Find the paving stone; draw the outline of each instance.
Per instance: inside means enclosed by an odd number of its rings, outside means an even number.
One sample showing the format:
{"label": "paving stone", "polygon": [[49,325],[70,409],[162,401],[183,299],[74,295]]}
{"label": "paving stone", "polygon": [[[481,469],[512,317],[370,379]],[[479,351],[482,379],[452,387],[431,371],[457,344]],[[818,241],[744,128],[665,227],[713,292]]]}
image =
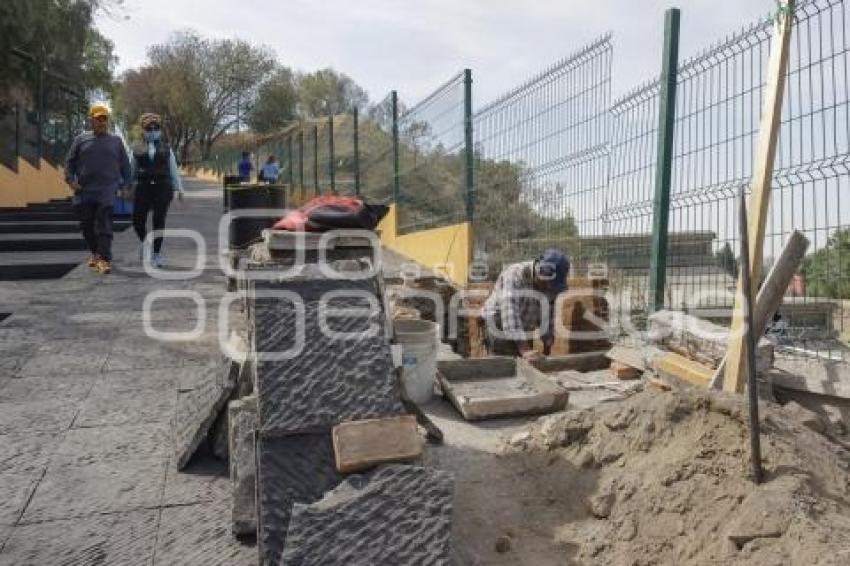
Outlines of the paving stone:
{"label": "paving stone", "polygon": [[255,545],[243,545],[231,536],[227,501],[216,502],[164,508],[162,512],[158,534],[154,565],[169,566],[177,565],[186,566],[253,566],[257,565],[257,549]]}
{"label": "paving stone", "polygon": [[100,462],[127,462],[135,460],[166,460],[168,456],[167,450],[168,440],[168,426],[162,423],[153,424],[112,426],[72,429],[66,432],[52,459],[52,465],[63,466],[80,466]]}
{"label": "paving stone", "polygon": [[59,354],[81,356],[88,356],[93,354],[104,355],[108,353],[110,346],[110,340],[92,340],[90,339],[82,340],[78,337],[74,339],[56,339],[44,340],[39,343],[37,350],[38,354]]}
{"label": "paving stone", "polygon": [[100,373],[104,367],[107,358],[106,354],[93,354],[85,356],[70,354],[38,354],[31,357],[20,369],[20,376],[42,376],[58,374],[74,374],[81,373],[89,375]]}
{"label": "paving stone", "polygon": [[257,464],[254,437],[257,418],[257,405],[255,396],[239,400],[231,401],[228,408],[229,416],[229,463],[231,486],[231,504],[232,532],[237,535],[248,535],[256,532],[257,526],[256,492],[256,468]]}
{"label": "paving stone", "polygon": [[41,476],[40,472],[32,473],[0,473],[0,525],[13,525],[17,522]]}
{"label": "paving stone", "polygon": [[280,564],[292,503],[311,503],[320,499],[325,492],[339,484],[342,478],[335,470],[330,432],[323,434],[298,435],[279,438],[266,438],[261,435],[256,440],[258,464],[258,540],[261,563],[265,566],[276,566]]}
{"label": "paving stone", "polygon": [[229,501],[230,495],[230,482],[226,464],[205,454],[196,456],[183,470],[178,471],[173,463],[168,464],[166,474],[165,487],[163,491],[162,506],[183,505],[217,501]]}
{"label": "paving stone", "polygon": [[46,401],[14,402],[0,402],[0,434],[7,434],[26,430],[35,432],[46,431],[61,431],[69,428],[78,409],[75,403],[54,400]]}
{"label": "paving stone", "polygon": [[161,348],[157,349],[151,348],[139,347],[138,349],[118,350],[111,350],[106,359],[104,366],[104,371],[114,371],[138,369],[159,368],[174,368],[181,367],[184,363],[184,359],[179,355]]}
{"label": "paving stone", "polygon": [[73,374],[67,375],[60,374],[51,376],[27,376],[8,380],[0,384],[0,402],[16,402],[62,400],[66,402],[81,402],[88,394],[95,379],[85,374]]}
{"label": "paving stone", "polygon": [[81,409],[74,423],[74,428],[96,427],[114,425],[156,423],[166,423],[170,421],[176,402],[176,393],[170,390],[146,389],[148,388],[94,387]]}
{"label": "paving stone", "polygon": [[[382,311],[372,312],[365,316],[327,317],[327,326],[339,333],[349,333],[347,338],[327,336],[321,327],[327,311],[320,306],[320,298],[332,291],[350,291],[373,292],[374,281],[329,280],[316,278],[281,282],[276,288],[297,293],[304,301],[304,348],[298,355],[288,361],[258,361],[256,373],[258,392],[260,429],[265,434],[316,432],[328,429],[342,421],[387,416],[404,413],[398,394],[389,345],[384,333],[385,319]],[[267,353],[288,351],[295,345],[295,328],[299,323],[296,310],[290,301],[260,298],[253,305],[256,351]],[[363,309],[368,303],[363,299],[348,297],[330,303],[333,309]],[[363,331],[374,326],[381,330],[371,338]]]}
{"label": "paving stone", "polygon": [[0,555],[0,566],[92,566],[99,565],[150,566],[155,545],[159,510],[150,510],[44,522],[16,527]]}
{"label": "paving stone", "polygon": [[450,545],[453,484],[451,475],[446,472],[414,466],[388,465],[362,476],[350,476],[338,487],[314,504],[294,504],[291,514],[282,563],[304,566],[345,564],[349,566],[389,566],[398,564],[449,565],[451,561]]}
{"label": "paving stone", "polygon": [[51,456],[55,451],[61,440],[61,432],[35,432],[28,430],[23,430],[0,435],[0,473],[13,473],[24,474],[41,473],[46,467]]}
{"label": "paving stone", "polygon": [[165,463],[160,460],[145,461],[137,460],[127,462],[111,461],[80,466],[49,466],[22,518],[22,523],[32,523],[41,521],[86,516],[101,513],[124,512],[141,508],[156,508],[160,503],[165,475]]}
{"label": "paving stone", "polygon": [[191,387],[178,390],[176,408],[171,424],[172,447],[175,462],[179,470],[186,465],[202,441],[206,438],[217,418],[222,411],[236,383],[231,378],[231,363],[220,368],[223,378],[217,378],[213,375],[208,379]]}

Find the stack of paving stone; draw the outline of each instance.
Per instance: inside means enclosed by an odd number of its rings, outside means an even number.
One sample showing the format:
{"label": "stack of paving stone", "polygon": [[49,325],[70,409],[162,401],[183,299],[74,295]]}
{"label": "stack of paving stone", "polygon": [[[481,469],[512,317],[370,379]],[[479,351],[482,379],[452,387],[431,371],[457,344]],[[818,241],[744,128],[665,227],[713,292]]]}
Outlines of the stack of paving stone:
{"label": "stack of paving stone", "polygon": [[[449,551],[452,479],[444,473],[411,465],[384,465],[362,475],[345,477],[336,471],[331,431],[340,422],[404,414],[391,354],[379,277],[343,278],[329,276],[312,263],[294,272],[283,270],[276,280],[255,280],[249,277],[249,321],[253,339],[254,395],[230,404],[230,445],[233,488],[233,525],[235,534],[247,534],[255,525],[262,566],[322,564],[449,564]],[[285,266],[273,261],[250,265],[248,269],[268,272]],[[295,348],[297,355],[280,355]],[[255,486],[256,500],[251,497],[252,482]]]}

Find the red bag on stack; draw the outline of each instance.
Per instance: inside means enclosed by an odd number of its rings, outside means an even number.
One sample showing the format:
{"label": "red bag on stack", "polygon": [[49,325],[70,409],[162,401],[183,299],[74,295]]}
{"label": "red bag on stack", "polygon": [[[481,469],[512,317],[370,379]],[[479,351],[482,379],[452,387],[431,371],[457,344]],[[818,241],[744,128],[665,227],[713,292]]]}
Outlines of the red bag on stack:
{"label": "red bag on stack", "polygon": [[388,213],[388,207],[384,205],[371,205],[356,197],[328,195],[316,197],[297,209],[291,211],[271,227],[275,230],[321,232],[336,229],[363,229],[374,230],[378,223]]}

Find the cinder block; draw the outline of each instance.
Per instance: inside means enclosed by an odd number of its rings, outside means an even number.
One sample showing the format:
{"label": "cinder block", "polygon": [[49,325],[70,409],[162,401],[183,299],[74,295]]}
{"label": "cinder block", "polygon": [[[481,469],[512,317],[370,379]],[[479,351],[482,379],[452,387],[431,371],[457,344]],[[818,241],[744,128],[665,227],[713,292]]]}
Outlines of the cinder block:
{"label": "cinder block", "polygon": [[294,504],[292,511],[282,563],[286,565],[313,566],[343,563],[348,566],[380,566],[421,564],[447,566],[451,563],[450,550],[453,481],[450,473],[414,466],[394,464],[381,467],[364,476],[351,476],[321,500],[312,504]]}

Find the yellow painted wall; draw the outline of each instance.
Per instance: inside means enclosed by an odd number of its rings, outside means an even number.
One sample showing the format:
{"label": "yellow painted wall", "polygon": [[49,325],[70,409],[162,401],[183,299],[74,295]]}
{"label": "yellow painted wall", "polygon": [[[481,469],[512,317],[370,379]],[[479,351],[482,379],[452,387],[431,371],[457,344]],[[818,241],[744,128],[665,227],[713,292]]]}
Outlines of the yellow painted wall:
{"label": "yellow painted wall", "polygon": [[398,234],[396,209],[394,204],[387,215],[379,225],[382,243],[388,248],[399,253],[449,279],[458,285],[465,286],[468,280],[470,266],[473,237],[472,224],[468,222],[406,234]]}
{"label": "yellow painted wall", "polygon": [[65,183],[62,170],[53,166],[42,159],[40,168],[35,168],[23,159],[19,159],[17,173],[5,167],[0,166],[0,206],[7,207],[23,207],[28,204],[48,202],[49,200],[69,197],[72,193]]}

